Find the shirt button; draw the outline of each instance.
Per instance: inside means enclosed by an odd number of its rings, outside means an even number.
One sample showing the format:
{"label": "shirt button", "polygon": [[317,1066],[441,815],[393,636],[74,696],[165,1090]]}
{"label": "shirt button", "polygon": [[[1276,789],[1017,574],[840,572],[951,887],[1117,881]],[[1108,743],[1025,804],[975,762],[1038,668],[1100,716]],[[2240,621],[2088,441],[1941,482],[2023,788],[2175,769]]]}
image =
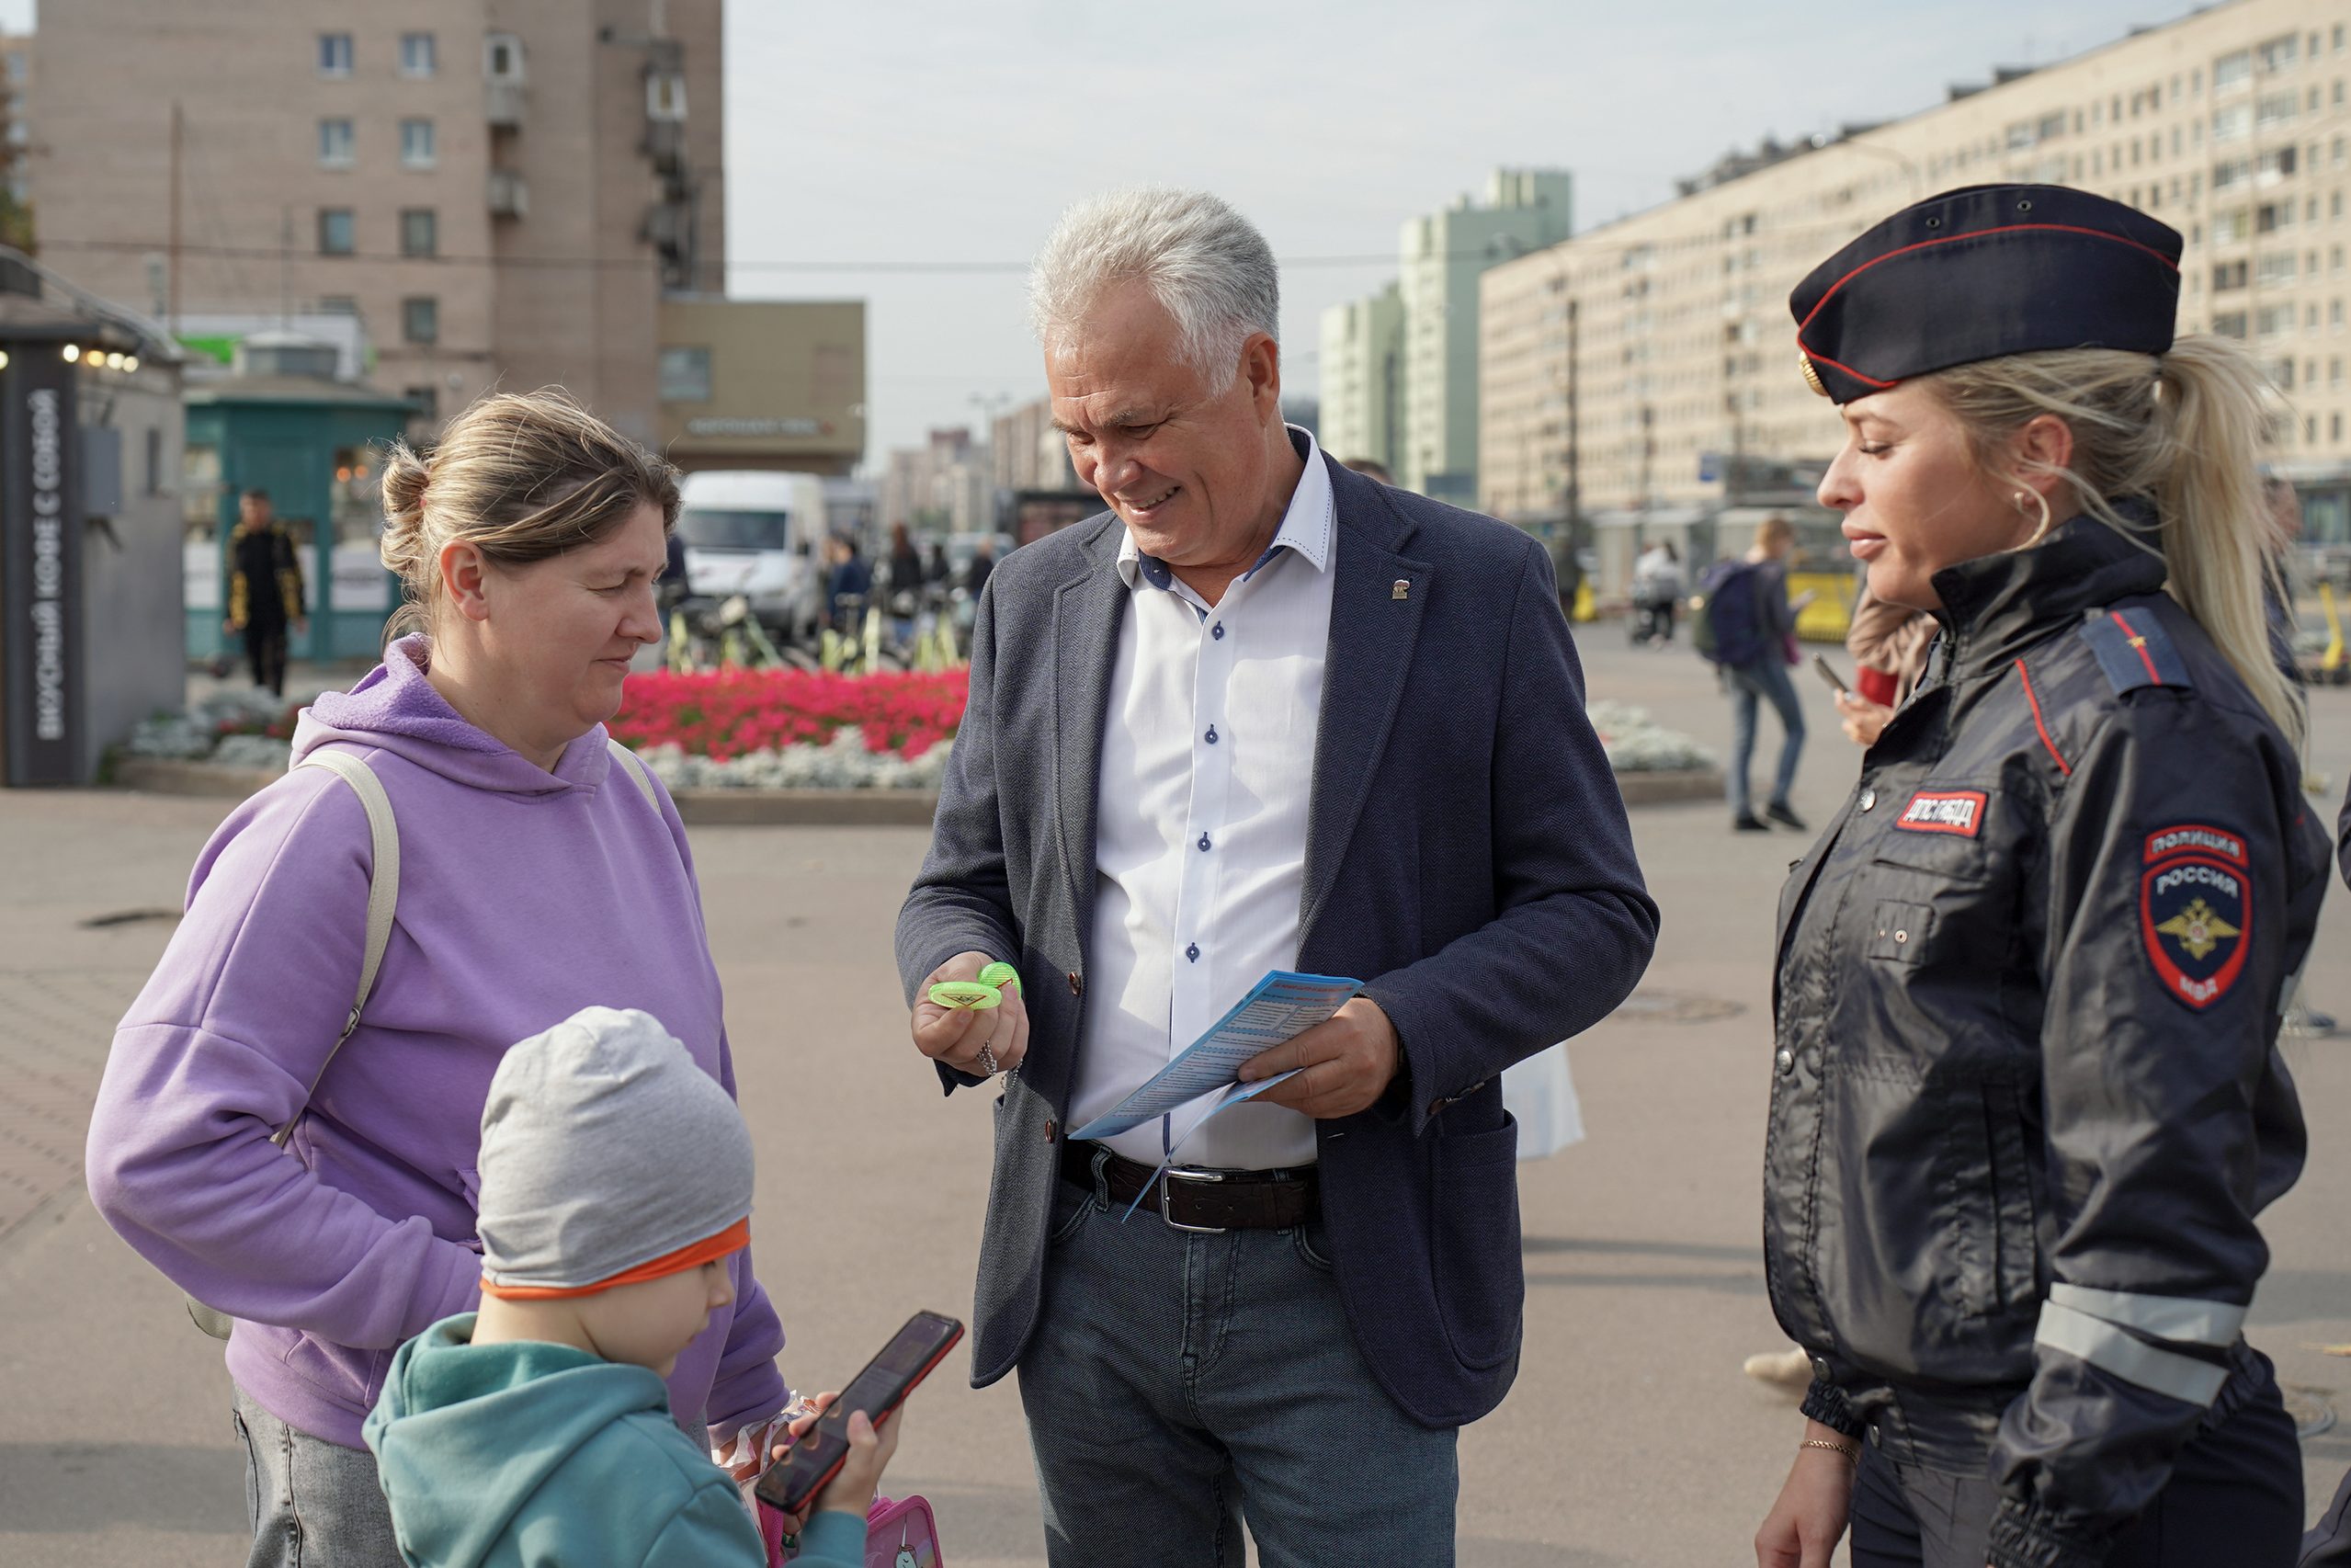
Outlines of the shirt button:
{"label": "shirt button", "polygon": [[1221,621],[1214,624],[1212,628],[1212,637],[1217,640],[1221,640],[1225,635],[1225,630]]}
{"label": "shirt button", "polygon": [[1198,847],[1203,852],[1208,852],[1211,847],[1211,840],[1209,835],[1203,833],[1198,841]]}
{"label": "shirt button", "polygon": [[1792,1073],[1795,1063],[1795,1059],[1791,1050],[1782,1048],[1776,1053],[1775,1061],[1777,1070],[1783,1074]]}
{"label": "shirt button", "polygon": [[1206,732],[1205,738],[1208,744],[1218,744],[1219,736],[1217,729],[1212,725]]}
{"label": "shirt button", "polygon": [[1859,809],[1865,812],[1871,811],[1876,801],[1876,793],[1873,788],[1865,788],[1860,794],[1858,801]]}
{"label": "shirt button", "polygon": [[1186,952],[1188,960],[1197,962],[1200,954],[1199,947],[1196,943],[1187,946]]}

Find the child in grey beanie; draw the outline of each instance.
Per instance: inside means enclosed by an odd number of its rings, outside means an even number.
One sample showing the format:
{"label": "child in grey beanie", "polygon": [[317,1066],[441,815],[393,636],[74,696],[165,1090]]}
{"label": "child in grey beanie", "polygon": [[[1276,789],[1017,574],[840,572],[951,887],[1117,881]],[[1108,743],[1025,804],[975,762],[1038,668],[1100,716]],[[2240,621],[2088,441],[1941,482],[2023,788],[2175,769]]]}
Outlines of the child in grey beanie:
{"label": "child in grey beanie", "polygon": [[[484,1259],[481,1312],[446,1319],[399,1349],[366,1429],[404,1557],[424,1568],[505,1568],[559,1562],[570,1568],[682,1568],[687,1563],[754,1568],[770,1556],[730,1476],[675,1425],[662,1377],[733,1293],[729,1256],[747,1244],[755,1165],[748,1131],[732,1097],[649,1014],[594,1006],[508,1050],[494,1075],[482,1119],[479,1228]],[[864,1519],[901,1423],[880,1435],[861,1416],[851,1421],[852,1457],[817,1500],[796,1562],[809,1568],[854,1568],[864,1562]]]}

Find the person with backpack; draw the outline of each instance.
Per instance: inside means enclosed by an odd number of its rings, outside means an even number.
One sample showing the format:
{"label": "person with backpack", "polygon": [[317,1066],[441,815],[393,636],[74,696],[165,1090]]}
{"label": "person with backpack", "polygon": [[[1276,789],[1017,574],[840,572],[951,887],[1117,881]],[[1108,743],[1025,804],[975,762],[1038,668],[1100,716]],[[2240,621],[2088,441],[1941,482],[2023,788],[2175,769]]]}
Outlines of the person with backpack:
{"label": "person with backpack", "polygon": [[[385,464],[383,562],[405,587],[384,661],[345,693],[324,693],[300,716],[290,771],[230,813],[196,862],[185,919],[116,1034],[87,1135],[87,1190],[107,1222],[185,1291],[236,1322],[225,1353],[253,1536],[249,1567],[394,1568],[403,1562],[361,1427],[403,1341],[478,1303],[484,1265],[477,1221],[482,1109],[505,1051],[594,1004],[635,1007],[660,1018],[704,1074],[733,1091],[722,1000],[681,819],[659,783],[606,735],[633,653],[660,635],[654,588],[680,503],[676,472],[559,393],[490,396],[454,419],[428,460],[397,445]],[[744,1249],[728,1258],[730,1296],[665,1376],[669,1408],[695,1443],[726,1449],[740,1481],[755,1472],[789,1398],[775,1361],[782,1329]]]}
{"label": "person with backpack", "polygon": [[1795,661],[1794,621],[1811,596],[1791,601],[1786,590],[1786,562],[1794,547],[1794,528],[1776,513],[1758,524],[1753,546],[1741,560],[1721,562],[1709,570],[1701,585],[1701,607],[1694,634],[1701,653],[1717,665],[1732,707],[1733,739],[1726,782],[1734,831],[1763,832],[1769,828],[1753,811],[1750,778],[1758,703],[1768,702],[1783,725],[1783,742],[1764,816],[1797,831],[1807,826],[1788,801],[1806,735],[1802,712],[1788,670]]}

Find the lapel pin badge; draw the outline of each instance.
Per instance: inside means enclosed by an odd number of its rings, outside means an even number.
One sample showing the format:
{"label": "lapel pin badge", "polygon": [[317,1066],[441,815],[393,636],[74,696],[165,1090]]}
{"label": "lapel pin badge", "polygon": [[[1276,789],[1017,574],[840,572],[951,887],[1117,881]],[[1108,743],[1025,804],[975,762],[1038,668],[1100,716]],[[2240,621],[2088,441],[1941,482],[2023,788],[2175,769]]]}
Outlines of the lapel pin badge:
{"label": "lapel pin badge", "polygon": [[1396,579],[1391,585],[1391,599],[1395,601],[1408,601],[1411,584],[1407,579]]}

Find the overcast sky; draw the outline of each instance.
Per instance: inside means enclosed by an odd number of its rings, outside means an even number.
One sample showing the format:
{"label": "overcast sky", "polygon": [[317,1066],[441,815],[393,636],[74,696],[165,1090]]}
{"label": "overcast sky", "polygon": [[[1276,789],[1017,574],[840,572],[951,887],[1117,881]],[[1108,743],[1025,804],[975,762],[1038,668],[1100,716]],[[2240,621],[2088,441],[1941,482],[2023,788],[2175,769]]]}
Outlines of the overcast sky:
{"label": "overcast sky", "polygon": [[[1665,0],[1634,6],[1578,0],[1289,0],[1279,7],[1218,0],[1136,7],[1095,0],[904,0],[880,6],[729,0],[727,105],[729,288],[739,297],[867,299],[872,454],[919,440],[927,426],[982,422],[981,399],[1024,401],[1044,390],[1016,270],[881,272],[844,263],[1022,263],[1069,202],[1123,183],[1176,183],[1214,189],[1257,221],[1283,258],[1289,390],[1312,392],[1320,311],[1392,277],[1399,223],[1482,186],[1493,165],[1556,166],[1575,174],[1578,232],[1670,197],[1673,179],[1768,132],[1789,138],[1929,107],[1950,81],[1982,79],[1995,63],[2047,63],[2186,13],[2181,0],[1971,0],[1967,5],[1911,0]],[[0,26],[28,26],[30,0],[0,0]],[[1332,256],[1379,256],[1366,265],[1308,264]]]}

